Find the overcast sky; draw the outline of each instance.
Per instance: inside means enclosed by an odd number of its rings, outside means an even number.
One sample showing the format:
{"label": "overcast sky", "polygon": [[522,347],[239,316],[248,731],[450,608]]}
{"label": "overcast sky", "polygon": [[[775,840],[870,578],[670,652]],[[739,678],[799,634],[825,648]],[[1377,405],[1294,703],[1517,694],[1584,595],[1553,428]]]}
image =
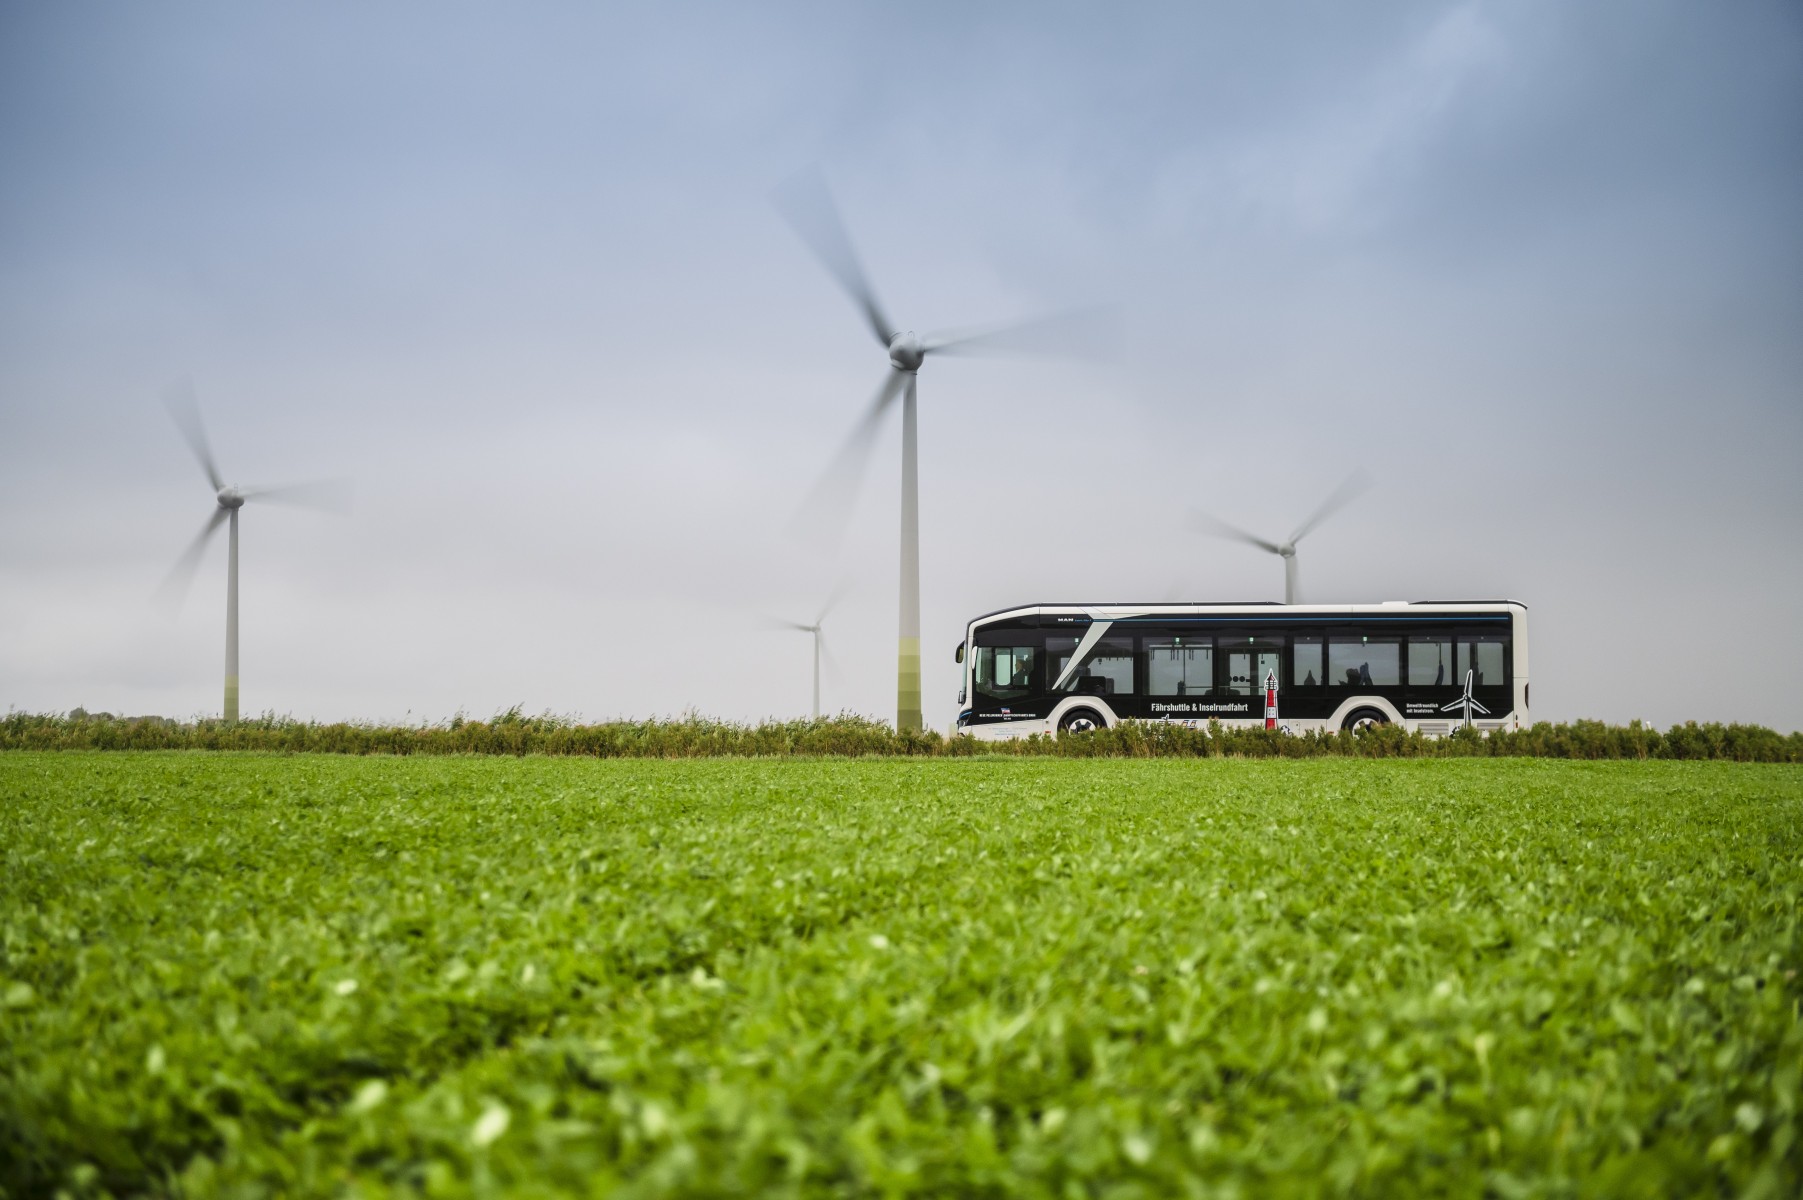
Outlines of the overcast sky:
{"label": "overcast sky", "polygon": [[740,720],[807,712],[809,639],[764,628],[765,615],[808,620],[835,591],[825,705],[893,719],[900,423],[888,425],[837,556],[791,537],[790,517],[881,381],[885,360],[855,311],[777,213],[772,191],[803,169],[823,171],[890,314],[918,331],[1101,304],[1115,312],[1113,353],[1097,358],[935,359],[920,373],[923,619],[927,721],[944,730],[956,716],[953,648],[970,616],[1032,601],[1282,598],[1279,560],[1191,530],[1193,507],[1279,538],[1359,466],[1375,487],[1301,543],[1305,600],[1516,597],[1530,605],[1536,718],[1740,720],[1803,729],[1803,9],[1793,2],[1047,5],[45,4],[3,0],[0,30],[0,705],[27,710],[215,715],[221,706],[225,548],[219,539],[175,614],[152,596],[215,502],[160,399],[191,378],[226,476],[245,485],[342,476],[355,485],[348,515],[251,504],[242,525],[242,706],[296,717],[431,720],[520,706],[599,719],[696,711]]}

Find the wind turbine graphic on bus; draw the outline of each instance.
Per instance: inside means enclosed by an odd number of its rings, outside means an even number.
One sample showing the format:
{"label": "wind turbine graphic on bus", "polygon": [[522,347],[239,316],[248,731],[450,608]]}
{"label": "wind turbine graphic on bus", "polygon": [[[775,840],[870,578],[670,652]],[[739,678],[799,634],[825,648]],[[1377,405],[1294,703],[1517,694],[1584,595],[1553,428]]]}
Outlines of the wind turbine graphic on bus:
{"label": "wind turbine graphic on bus", "polygon": [[228,544],[225,675],[223,717],[229,723],[239,719],[239,511],[250,500],[293,504],[313,508],[329,508],[341,489],[332,484],[314,483],[277,487],[244,487],[227,484],[215,461],[192,392],[186,386],[172,390],[166,397],[166,405],[214,491],[214,508],[201,530],[171,570],[158,592],[179,601],[186,593],[208,544],[221,525],[229,525]]}
{"label": "wind turbine graphic on bus", "polygon": [[1473,697],[1474,671],[1468,670],[1465,676],[1464,687],[1462,696],[1442,706],[1440,711],[1447,712],[1462,710],[1462,727],[1471,728],[1474,712],[1488,716],[1490,711]]}
{"label": "wind turbine graphic on bus", "polygon": [[884,377],[873,399],[803,507],[809,511],[830,510],[828,520],[840,528],[851,507],[847,493],[855,491],[884,418],[899,398],[902,410],[902,439],[897,728],[904,731],[922,729],[918,494],[917,374],[930,355],[1041,348],[1056,341],[1069,322],[1082,314],[1066,314],[1032,322],[919,335],[896,325],[886,314],[866,276],[826,184],[818,174],[808,172],[778,190],[777,204],[785,217],[859,309],[868,327],[887,359]]}
{"label": "wind turbine graphic on bus", "polygon": [[1195,524],[1201,532],[1244,542],[1279,556],[1283,560],[1285,569],[1285,604],[1299,603],[1297,544],[1304,536],[1369,488],[1370,478],[1362,471],[1354,471],[1282,544],[1266,540],[1199,510],[1193,514]]}

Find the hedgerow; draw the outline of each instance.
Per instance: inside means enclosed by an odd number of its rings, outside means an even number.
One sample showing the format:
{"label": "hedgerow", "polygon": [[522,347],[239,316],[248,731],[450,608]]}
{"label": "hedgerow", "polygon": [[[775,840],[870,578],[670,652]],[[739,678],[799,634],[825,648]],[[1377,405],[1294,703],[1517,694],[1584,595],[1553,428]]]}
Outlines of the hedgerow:
{"label": "hedgerow", "polygon": [[1663,732],[1637,721],[1622,727],[1582,720],[1566,724],[1541,723],[1516,731],[1458,731],[1447,737],[1427,737],[1384,725],[1357,734],[1346,732],[1290,734],[1275,731],[1133,722],[1090,733],[989,742],[931,731],[899,732],[885,723],[852,714],[814,720],[767,721],[754,725],[696,717],[587,724],[549,714],[527,717],[514,708],[486,722],[461,719],[421,726],[310,722],[271,715],[235,722],[83,714],[10,713],[0,721],[0,750],[217,750],[365,755],[539,755],[632,758],[875,756],[1186,757],[1303,758],[1334,756],[1369,758],[1530,757],[1597,760],[1669,760],[1803,763],[1803,733],[1782,734],[1757,725],[1686,722]]}

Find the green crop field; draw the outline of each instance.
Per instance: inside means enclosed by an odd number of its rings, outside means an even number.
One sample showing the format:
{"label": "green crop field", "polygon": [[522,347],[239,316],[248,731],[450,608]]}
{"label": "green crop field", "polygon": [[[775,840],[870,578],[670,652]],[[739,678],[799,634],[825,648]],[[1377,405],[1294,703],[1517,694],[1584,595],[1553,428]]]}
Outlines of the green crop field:
{"label": "green crop field", "polygon": [[0,755],[0,1188],[8,1197],[93,1194],[1178,1195],[1795,1196],[1801,1185],[1803,767],[1681,762],[937,759],[632,761],[21,752]]}

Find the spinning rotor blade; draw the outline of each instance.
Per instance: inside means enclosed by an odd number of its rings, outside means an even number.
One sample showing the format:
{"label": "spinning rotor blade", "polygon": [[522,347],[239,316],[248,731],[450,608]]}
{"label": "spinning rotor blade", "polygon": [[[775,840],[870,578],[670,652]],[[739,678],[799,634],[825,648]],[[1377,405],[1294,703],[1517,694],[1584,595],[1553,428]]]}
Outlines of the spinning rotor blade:
{"label": "spinning rotor blade", "polygon": [[787,631],[793,631],[814,632],[814,627],[787,619],[764,614],[758,614],[758,623],[766,628]]}
{"label": "spinning rotor blade", "polygon": [[200,532],[178,560],[157,590],[156,596],[165,603],[178,604],[190,586],[200,560],[212,536],[229,517],[228,509],[217,507]]}
{"label": "spinning rotor blade", "polygon": [[223,478],[215,463],[203,426],[191,384],[184,383],[169,390],[165,395],[165,405],[216,492],[225,487]]}
{"label": "spinning rotor blade", "polygon": [[1298,527],[1290,539],[1292,545],[1319,524],[1370,487],[1370,478],[1362,469],[1352,472],[1317,510]]}
{"label": "spinning rotor blade", "polygon": [[923,349],[930,353],[953,355],[1014,354],[1045,354],[1072,357],[1106,357],[1112,352],[1116,339],[1112,309],[1087,308],[1064,312],[1025,321],[976,326],[928,333],[922,340]]}
{"label": "spinning rotor blade", "polygon": [[1192,510],[1192,523],[1202,532],[1215,536],[1241,541],[1275,554],[1281,554],[1281,546],[1256,536],[1200,510]]}
{"label": "spinning rotor blade", "polygon": [[864,272],[824,179],[818,173],[808,172],[794,178],[777,191],[776,200],[779,209],[792,227],[861,309],[879,343],[887,348],[897,329],[886,317]]}
{"label": "spinning rotor blade", "polygon": [[864,475],[875,438],[886,411],[896,400],[908,375],[891,367],[873,401],[809,494],[797,515],[797,524],[824,536],[831,543],[836,543],[842,535],[857,491]]}
{"label": "spinning rotor blade", "polygon": [[814,626],[817,628],[823,624],[825,618],[845,595],[849,586],[847,582],[841,581],[833,590],[817,614]]}
{"label": "spinning rotor blade", "polygon": [[270,502],[323,511],[342,513],[348,510],[350,489],[347,482],[340,480],[324,480],[283,486],[244,488],[239,491],[244,499]]}
{"label": "spinning rotor blade", "polygon": [[829,679],[837,685],[843,685],[847,678],[837,659],[833,655],[823,635],[820,639],[820,646],[822,661]]}

